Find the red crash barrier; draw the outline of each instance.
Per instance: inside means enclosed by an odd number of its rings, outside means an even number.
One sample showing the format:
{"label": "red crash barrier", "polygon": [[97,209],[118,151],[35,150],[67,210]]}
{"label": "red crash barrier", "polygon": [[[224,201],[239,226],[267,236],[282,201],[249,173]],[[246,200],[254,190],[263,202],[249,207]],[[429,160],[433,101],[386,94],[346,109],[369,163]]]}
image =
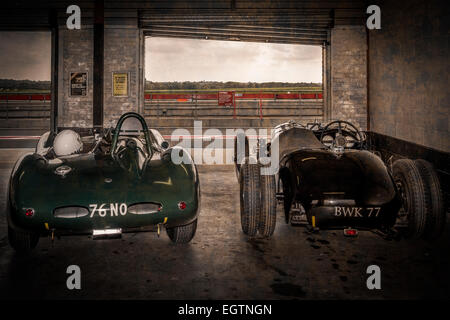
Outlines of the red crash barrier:
{"label": "red crash barrier", "polygon": [[[280,93],[276,94],[270,93],[235,93],[235,100],[244,99],[299,99],[299,94],[301,99],[322,99],[324,94],[320,93]],[[218,93],[194,94],[172,94],[158,93],[156,94],[145,94],[145,100],[176,100],[189,102],[196,100],[218,100]],[[0,100],[19,100],[50,101],[52,95],[48,94],[0,94]]]}
{"label": "red crash barrier", "polygon": [[[301,99],[322,99],[323,97],[322,91],[317,93],[300,93],[302,94],[294,93],[283,93],[279,94],[267,93],[235,93],[235,100],[244,99],[299,99],[299,94]],[[218,100],[218,93],[204,94],[169,94],[159,93],[157,94],[145,94],[145,100],[176,100],[185,99],[186,101],[203,100]]]}
{"label": "red crash barrier", "polygon": [[48,94],[0,94],[0,100],[27,100],[42,101],[46,100],[50,101],[52,95]]}

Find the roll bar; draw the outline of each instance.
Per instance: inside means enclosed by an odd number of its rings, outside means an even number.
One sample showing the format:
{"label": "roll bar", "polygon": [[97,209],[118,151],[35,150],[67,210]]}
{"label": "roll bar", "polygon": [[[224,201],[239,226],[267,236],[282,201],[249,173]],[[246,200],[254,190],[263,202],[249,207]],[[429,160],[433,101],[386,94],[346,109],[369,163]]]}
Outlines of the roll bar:
{"label": "roll bar", "polygon": [[151,142],[149,134],[149,131],[145,120],[140,114],[133,112],[130,112],[123,114],[118,121],[118,122],[115,129],[113,139],[112,138],[111,154],[114,158],[114,152],[116,148],[120,130],[124,121],[128,118],[132,117],[136,118],[140,121],[143,128],[146,144],[147,151],[150,157],[151,157],[153,153],[151,147]]}

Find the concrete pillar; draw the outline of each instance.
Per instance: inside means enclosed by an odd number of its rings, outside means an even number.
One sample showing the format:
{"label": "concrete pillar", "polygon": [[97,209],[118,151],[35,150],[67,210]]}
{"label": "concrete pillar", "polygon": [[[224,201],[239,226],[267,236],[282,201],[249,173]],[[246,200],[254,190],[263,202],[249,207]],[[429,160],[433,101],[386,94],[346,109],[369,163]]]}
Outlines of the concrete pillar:
{"label": "concrete pillar", "polygon": [[360,129],[367,130],[367,43],[365,26],[336,26],[331,31],[331,55],[330,59],[331,71],[331,82],[330,86],[331,104],[331,119],[334,120],[340,119],[349,121],[359,125]]}

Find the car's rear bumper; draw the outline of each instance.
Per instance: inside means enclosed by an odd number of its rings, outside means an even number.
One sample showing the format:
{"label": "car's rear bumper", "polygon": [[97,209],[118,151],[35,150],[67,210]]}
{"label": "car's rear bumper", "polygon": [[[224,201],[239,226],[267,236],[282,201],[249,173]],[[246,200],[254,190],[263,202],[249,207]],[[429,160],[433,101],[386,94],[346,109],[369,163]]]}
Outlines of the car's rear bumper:
{"label": "car's rear bumper", "polygon": [[187,203],[187,209],[181,210],[174,206],[171,208],[164,208],[160,211],[147,214],[133,214],[127,211],[123,215],[120,213],[105,212],[103,217],[91,211],[88,215],[80,217],[55,217],[53,212],[39,212],[38,209],[33,217],[26,217],[20,209],[10,208],[7,213],[8,219],[8,224],[11,228],[35,232],[43,234],[53,231],[58,234],[92,234],[93,230],[119,228],[126,232],[146,231],[150,227],[160,225],[168,227],[183,225],[187,224],[195,220],[199,212],[199,201],[192,201]]}
{"label": "car's rear bumper", "polygon": [[[88,229],[84,230],[83,230],[56,229],[58,230],[54,230],[54,235],[57,236],[93,236],[93,230]],[[158,232],[158,225],[148,225],[150,226],[146,226],[131,228],[119,228],[116,230],[120,230],[120,234],[130,233],[151,232]],[[106,230],[104,229],[94,229],[97,230]],[[52,231],[48,232],[50,234],[51,232]],[[160,228],[161,232],[162,228]],[[103,237],[98,237],[101,238]],[[104,237],[107,238],[109,237]]]}

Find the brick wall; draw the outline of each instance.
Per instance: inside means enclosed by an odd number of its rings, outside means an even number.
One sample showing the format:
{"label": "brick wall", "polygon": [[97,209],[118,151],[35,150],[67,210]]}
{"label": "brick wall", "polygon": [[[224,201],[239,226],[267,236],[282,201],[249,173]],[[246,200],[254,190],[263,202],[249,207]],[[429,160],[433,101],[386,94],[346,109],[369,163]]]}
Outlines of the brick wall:
{"label": "brick wall", "polygon": [[[58,126],[67,127],[80,127],[84,128],[93,126],[93,26],[82,26],[81,30],[68,30],[62,26],[60,30],[60,48],[61,56],[59,69],[61,76],[59,87],[59,113]],[[113,25],[105,27],[104,38],[104,126],[108,128],[112,120],[113,124],[124,112],[139,110],[139,54],[140,50],[139,41],[139,31],[138,27]],[[70,72],[88,72],[88,88],[86,96],[69,96]],[[128,73],[129,81],[129,93],[127,97],[114,97],[112,91],[112,72]]]}
{"label": "brick wall", "polygon": [[379,3],[382,14],[382,29],[369,31],[369,102],[371,130],[380,133],[450,153],[449,113],[450,109],[449,73],[448,40],[449,21],[444,8],[449,4],[445,1],[431,0],[429,1],[387,1]]}
{"label": "brick wall", "polygon": [[[104,43],[105,47],[104,78],[104,126],[109,126],[112,120],[114,124],[123,113],[131,111],[138,112],[139,108],[139,54],[140,50],[139,41],[139,31],[137,27],[129,27],[112,26],[105,28],[105,39]],[[124,73],[128,73],[129,83],[129,93],[128,97],[117,97],[113,96],[112,79],[113,72]]]}
{"label": "brick wall", "polygon": [[334,120],[340,119],[349,121],[358,125],[363,130],[367,130],[367,44],[365,26],[337,26],[331,30],[331,119]]}
{"label": "brick wall", "polygon": [[[59,46],[61,57],[59,63],[59,72],[60,78],[59,87],[58,126],[71,127],[92,127],[93,123],[92,119],[93,91],[93,31],[92,27],[84,26],[79,30],[68,30],[65,26],[60,28]],[[70,96],[69,87],[71,72],[87,72],[88,76],[88,88],[86,96]]]}

